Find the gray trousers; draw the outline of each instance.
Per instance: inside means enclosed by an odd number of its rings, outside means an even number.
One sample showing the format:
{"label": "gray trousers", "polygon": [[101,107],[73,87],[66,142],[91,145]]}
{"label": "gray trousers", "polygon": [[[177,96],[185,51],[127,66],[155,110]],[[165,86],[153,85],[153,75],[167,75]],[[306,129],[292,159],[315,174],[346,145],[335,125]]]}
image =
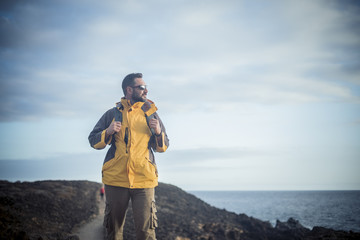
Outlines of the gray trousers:
{"label": "gray trousers", "polygon": [[155,227],[157,227],[156,209],[155,202],[154,188],[134,189],[105,185],[106,203],[104,222],[104,226],[106,229],[106,240],[123,240],[123,230],[129,201],[131,198],[135,226],[136,236],[137,240],[155,240]]}

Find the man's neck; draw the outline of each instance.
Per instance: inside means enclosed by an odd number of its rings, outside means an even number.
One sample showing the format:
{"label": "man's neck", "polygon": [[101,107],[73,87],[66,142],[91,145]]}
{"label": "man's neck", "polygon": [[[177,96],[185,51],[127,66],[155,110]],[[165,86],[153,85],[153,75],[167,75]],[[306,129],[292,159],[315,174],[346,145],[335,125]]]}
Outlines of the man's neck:
{"label": "man's neck", "polygon": [[136,101],[133,99],[127,99],[130,103],[131,107],[132,106],[136,103],[141,101]]}
{"label": "man's neck", "polygon": [[128,103],[130,103],[130,107],[131,106],[135,103],[133,99],[130,98],[125,96],[124,98],[125,98]]}
{"label": "man's neck", "polygon": [[131,106],[138,102],[144,102],[142,101],[132,99],[134,98],[125,97],[125,99],[129,102]]}

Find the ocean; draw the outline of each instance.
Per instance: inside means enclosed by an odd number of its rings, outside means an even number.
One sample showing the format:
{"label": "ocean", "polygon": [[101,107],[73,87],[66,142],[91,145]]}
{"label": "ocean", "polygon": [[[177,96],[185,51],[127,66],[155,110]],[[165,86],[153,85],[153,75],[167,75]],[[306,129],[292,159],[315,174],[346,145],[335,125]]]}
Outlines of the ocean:
{"label": "ocean", "polygon": [[360,191],[188,191],[192,194],[213,206],[218,208],[237,213],[237,214],[244,213],[249,216],[265,221],[269,221],[274,227],[277,219],[281,221],[286,221],[291,217],[299,221],[305,227],[311,229],[315,226],[318,226],[340,230],[360,232]]}

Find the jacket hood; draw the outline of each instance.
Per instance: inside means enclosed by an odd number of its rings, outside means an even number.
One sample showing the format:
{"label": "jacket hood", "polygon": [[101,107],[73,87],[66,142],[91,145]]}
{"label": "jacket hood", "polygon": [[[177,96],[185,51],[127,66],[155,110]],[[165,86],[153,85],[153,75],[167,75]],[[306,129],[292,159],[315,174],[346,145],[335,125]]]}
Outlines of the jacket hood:
{"label": "jacket hood", "polygon": [[131,105],[130,100],[127,99],[123,97],[122,99],[121,97],[121,101],[116,103],[116,107],[119,109],[124,108],[129,108],[133,107],[136,108],[140,108],[144,111],[147,116],[149,116],[158,110],[154,102],[148,99],[147,100],[146,102],[136,102],[135,104]]}

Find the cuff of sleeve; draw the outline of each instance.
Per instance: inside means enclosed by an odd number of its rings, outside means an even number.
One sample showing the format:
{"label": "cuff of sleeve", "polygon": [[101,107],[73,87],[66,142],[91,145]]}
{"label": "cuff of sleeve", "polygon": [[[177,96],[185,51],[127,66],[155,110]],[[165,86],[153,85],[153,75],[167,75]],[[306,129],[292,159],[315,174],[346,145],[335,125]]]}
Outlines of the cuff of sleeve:
{"label": "cuff of sleeve", "polygon": [[93,146],[96,149],[102,149],[106,147],[106,145],[110,143],[112,138],[113,137],[109,137],[109,140],[107,144],[105,141],[105,136],[106,130],[103,130],[101,133],[100,141]]}
{"label": "cuff of sleeve", "polygon": [[166,151],[166,145],[164,143],[164,137],[165,137],[163,132],[159,135],[158,135],[155,137],[156,141],[156,151],[158,152],[162,152]]}
{"label": "cuff of sleeve", "polygon": [[103,130],[101,137],[101,142],[105,143],[107,145],[109,145],[111,143],[112,139],[112,135],[111,134],[108,138],[108,141],[106,142],[106,130]]}

